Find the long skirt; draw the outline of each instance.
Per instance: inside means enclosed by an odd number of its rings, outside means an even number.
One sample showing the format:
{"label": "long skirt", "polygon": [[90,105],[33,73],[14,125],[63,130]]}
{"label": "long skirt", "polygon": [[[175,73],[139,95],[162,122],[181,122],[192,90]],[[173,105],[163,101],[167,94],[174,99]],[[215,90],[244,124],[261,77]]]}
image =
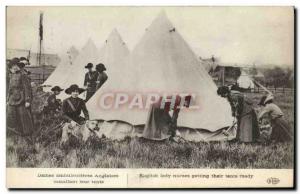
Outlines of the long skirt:
{"label": "long skirt", "polygon": [[273,120],[271,120],[272,131],[271,135],[271,139],[280,142],[287,141],[291,141],[293,138],[293,136],[289,125],[283,117],[278,118]]}
{"label": "long skirt", "polygon": [[255,142],[259,137],[259,129],[257,116],[254,110],[252,110],[252,111],[245,115],[241,117],[238,121],[237,137],[238,141],[243,142]]}
{"label": "long skirt", "polygon": [[16,133],[23,136],[27,136],[32,135],[33,131],[34,133],[34,128],[33,119],[30,107],[26,108],[24,104],[16,106],[8,105],[7,110],[7,125],[9,129],[15,133]]}
{"label": "long skirt", "polygon": [[95,93],[96,91],[97,90],[93,89],[94,90],[88,89],[86,93],[86,101],[85,99],[86,103]]}

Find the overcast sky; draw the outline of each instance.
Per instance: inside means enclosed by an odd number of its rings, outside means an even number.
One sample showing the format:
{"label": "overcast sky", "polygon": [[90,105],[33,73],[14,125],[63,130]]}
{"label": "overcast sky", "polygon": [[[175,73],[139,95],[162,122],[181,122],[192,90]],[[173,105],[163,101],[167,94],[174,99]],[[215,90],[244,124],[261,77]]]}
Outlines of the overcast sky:
{"label": "overcast sky", "polygon": [[38,47],[38,34],[39,14],[40,10],[44,12],[44,47],[46,52],[60,54],[66,52],[67,49],[73,45],[80,50],[87,40],[91,38],[99,49],[114,27],[118,30],[130,49],[132,50],[144,33],[146,28],[150,25],[152,21],[160,12],[164,10],[176,29],[188,43],[197,55],[205,58],[214,55],[220,58],[222,62],[227,63],[252,64],[293,64],[294,32],[294,16],[292,7],[7,7],[7,48],[13,48],[30,49],[35,52]]}

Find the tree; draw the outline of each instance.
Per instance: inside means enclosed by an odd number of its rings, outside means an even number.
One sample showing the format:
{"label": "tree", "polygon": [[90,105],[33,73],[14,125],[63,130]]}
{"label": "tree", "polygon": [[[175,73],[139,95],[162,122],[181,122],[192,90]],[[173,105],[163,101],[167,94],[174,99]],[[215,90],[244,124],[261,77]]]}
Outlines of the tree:
{"label": "tree", "polygon": [[284,69],[277,66],[271,69],[266,69],[264,73],[266,80],[266,85],[269,86],[274,86],[275,88],[280,87],[290,87],[290,79],[292,72],[292,70],[288,69],[286,72]]}

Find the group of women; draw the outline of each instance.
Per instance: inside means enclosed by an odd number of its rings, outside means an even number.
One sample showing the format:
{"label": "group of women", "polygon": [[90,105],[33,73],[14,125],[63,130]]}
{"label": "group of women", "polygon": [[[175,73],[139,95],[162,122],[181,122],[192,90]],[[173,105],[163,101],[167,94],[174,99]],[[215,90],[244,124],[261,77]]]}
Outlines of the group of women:
{"label": "group of women", "polygon": [[267,118],[270,122],[271,127],[271,131],[270,140],[279,142],[288,141],[292,141],[293,137],[290,127],[286,120],[282,111],[274,102],[274,97],[271,93],[263,96],[258,104],[262,108],[257,115],[252,100],[250,99],[236,87],[231,88],[226,86],[218,87],[217,94],[225,98],[229,101],[231,108],[232,112],[232,116],[236,119],[237,123],[237,133],[236,140],[242,142],[256,142],[261,140],[260,133],[259,123],[261,123],[263,119]]}

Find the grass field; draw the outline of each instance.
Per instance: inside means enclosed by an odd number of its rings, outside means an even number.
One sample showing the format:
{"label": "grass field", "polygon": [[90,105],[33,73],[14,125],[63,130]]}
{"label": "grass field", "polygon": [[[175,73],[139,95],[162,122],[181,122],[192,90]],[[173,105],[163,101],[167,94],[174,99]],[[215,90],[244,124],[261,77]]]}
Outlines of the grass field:
{"label": "grass field", "polygon": [[[293,150],[294,148],[292,143],[276,143],[276,142],[248,144],[233,142],[212,142],[208,143],[202,142],[186,142],[178,143],[167,141],[161,142],[157,142],[136,138],[127,138],[121,141],[117,141],[107,140],[104,142],[80,144],[72,147],[62,147],[58,145],[59,137],[55,134],[47,143],[43,142],[38,142],[33,145],[28,145],[24,139],[10,136],[7,137],[7,167],[15,167],[68,168],[157,168],[257,168],[293,168]],[[292,93],[280,94],[275,94],[276,102],[282,109],[291,127],[294,127],[294,99]],[[262,94],[252,93],[247,95],[257,104]]]}

